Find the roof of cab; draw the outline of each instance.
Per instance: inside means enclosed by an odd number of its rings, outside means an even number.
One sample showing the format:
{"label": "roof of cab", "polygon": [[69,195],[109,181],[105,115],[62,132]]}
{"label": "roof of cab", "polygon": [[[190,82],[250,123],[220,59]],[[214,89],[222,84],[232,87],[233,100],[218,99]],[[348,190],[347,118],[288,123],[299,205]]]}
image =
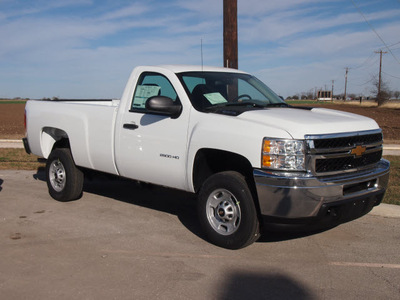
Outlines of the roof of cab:
{"label": "roof of cab", "polygon": [[236,69],[209,66],[193,65],[160,65],[156,67],[158,67],[167,69],[175,73],[190,72],[221,72],[240,73],[247,73]]}

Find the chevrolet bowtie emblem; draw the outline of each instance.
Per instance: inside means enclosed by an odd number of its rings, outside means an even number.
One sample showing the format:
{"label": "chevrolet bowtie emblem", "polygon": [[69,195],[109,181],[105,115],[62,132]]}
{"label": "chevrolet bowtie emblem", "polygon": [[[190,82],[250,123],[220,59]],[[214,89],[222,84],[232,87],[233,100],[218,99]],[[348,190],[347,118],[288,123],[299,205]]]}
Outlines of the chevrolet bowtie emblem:
{"label": "chevrolet bowtie emblem", "polygon": [[356,156],[357,157],[362,156],[365,151],[366,151],[366,147],[364,146],[359,145],[357,146],[351,150],[351,154]]}

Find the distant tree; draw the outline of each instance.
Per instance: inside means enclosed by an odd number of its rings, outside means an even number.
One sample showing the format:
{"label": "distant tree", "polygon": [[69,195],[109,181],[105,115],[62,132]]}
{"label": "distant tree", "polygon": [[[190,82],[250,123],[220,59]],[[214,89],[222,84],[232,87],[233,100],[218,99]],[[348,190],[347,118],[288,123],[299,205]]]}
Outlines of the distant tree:
{"label": "distant tree", "polygon": [[302,92],[300,98],[303,100],[307,100],[307,99],[311,100],[314,99],[314,95],[311,89],[310,91],[306,92]]}
{"label": "distant tree", "polygon": [[378,106],[380,106],[390,99],[391,95],[391,92],[389,88],[388,89],[388,84],[384,81],[382,79],[379,92],[379,80],[375,78],[373,84],[374,86],[372,90],[370,91],[372,92],[378,104]]}
{"label": "distant tree", "polygon": [[395,99],[399,99],[400,95],[400,91],[395,91],[394,90],[393,95]]}

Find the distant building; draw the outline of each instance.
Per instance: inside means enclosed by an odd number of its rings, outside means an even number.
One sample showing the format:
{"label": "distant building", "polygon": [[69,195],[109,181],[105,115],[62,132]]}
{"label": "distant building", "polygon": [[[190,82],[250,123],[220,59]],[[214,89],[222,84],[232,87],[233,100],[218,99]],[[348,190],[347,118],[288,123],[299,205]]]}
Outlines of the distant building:
{"label": "distant building", "polygon": [[332,99],[332,92],[330,91],[322,91],[322,90],[317,92],[317,100],[322,101],[329,101],[327,100],[331,101]]}

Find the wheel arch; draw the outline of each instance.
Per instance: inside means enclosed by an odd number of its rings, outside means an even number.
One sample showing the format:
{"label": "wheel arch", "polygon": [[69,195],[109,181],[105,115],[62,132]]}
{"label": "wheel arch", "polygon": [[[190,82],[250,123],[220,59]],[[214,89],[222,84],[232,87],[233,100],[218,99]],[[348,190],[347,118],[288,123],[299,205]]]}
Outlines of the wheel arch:
{"label": "wheel arch", "polygon": [[47,159],[54,148],[70,148],[68,134],[63,130],[57,128],[51,127],[45,127],[42,129],[41,138],[41,149],[43,156],[43,157]]}
{"label": "wheel arch", "polygon": [[248,185],[253,197],[257,211],[259,212],[258,198],[253,175],[253,168],[249,160],[245,157],[239,154],[227,151],[207,148],[203,148],[197,152],[194,160],[193,173],[193,184],[195,192],[197,193],[207,178],[214,174],[226,171],[235,171],[243,175]]}

